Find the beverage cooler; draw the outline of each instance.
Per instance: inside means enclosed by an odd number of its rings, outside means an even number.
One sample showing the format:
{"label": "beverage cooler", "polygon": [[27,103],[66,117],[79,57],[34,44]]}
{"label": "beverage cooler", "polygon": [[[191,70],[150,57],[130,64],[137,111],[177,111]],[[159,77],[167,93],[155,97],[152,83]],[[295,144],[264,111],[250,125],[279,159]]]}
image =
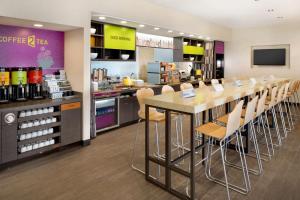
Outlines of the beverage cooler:
{"label": "beverage cooler", "polygon": [[119,126],[119,117],[118,113],[119,105],[119,97],[111,97],[113,98],[109,98],[99,99],[95,100],[95,128],[96,132],[98,132],[110,129]]}

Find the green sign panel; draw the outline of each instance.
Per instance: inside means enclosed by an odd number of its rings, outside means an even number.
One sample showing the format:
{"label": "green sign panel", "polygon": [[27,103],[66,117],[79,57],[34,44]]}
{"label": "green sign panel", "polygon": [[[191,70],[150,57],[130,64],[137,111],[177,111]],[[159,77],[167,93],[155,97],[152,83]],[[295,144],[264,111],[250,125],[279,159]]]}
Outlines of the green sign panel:
{"label": "green sign panel", "polygon": [[185,54],[200,55],[204,55],[204,49],[203,47],[191,46],[183,46],[183,53]]}
{"label": "green sign panel", "polygon": [[111,49],[130,50],[135,50],[136,42],[136,33],[135,29],[124,27],[112,25],[105,24],[104,27],[104,48]]}

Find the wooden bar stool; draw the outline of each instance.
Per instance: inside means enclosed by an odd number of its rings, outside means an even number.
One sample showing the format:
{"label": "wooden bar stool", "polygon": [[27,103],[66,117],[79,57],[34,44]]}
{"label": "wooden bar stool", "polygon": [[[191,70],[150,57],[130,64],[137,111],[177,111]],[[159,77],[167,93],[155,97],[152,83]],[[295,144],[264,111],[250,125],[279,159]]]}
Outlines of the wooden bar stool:
{"label": "wooden bar stool", "polygon": [[[247,105],[246,109],[244,111],[244,116],[241,117],[243,117],[240,121],[240,130],[243,130],[248,124],[249,126],[250,142],[252,139],[255,151],[255,156],[250,156],[256,158],[257,162],[258,170],[253,169],[249,168],[249,172],[255,175],[259,175],[261,174],[263,170],[261,160],[256,134],[253,122],[256,116],[255,111],[257,104],[258,100],[258,96],[255,96]],[[233,163],[227,160],[227,158],[225,155],[225,160],[227,165],[240,169],[242,169],[240,166]],[[227,125],[228,121],[229,115],[226,115],[218,119],[222,119],[221,123]],[[229,148],[226,148],[226,152],[227,150]]]}
{"label": "wooden bar stool", "polygon": [[[261,153],[261,154],[266,156],[270,159],[267,160],[265,159],[261,159],[266,161],[271,160],[272,155],[274,155],[274,150],[272,138],[269,124],[267,115],[267,111],[265,108],[266,99],[268,92],[268,90],[265,90],[259,100],[257,106],[255,118],[257,126],[257,137],[258,135],[259,134],[264,135],[263,136],[267,151],[267,153]],[[261,133],[260,129],[262,126],[263,131]],[[268,133],[265,129],[266,126],[268,129]],[[269,143],[268,138],[270,139],[270,141]],[[268,136],[267,138],[267,132],[268,134],[269,138]],[[271,151],[270,149],[269,145],[270,147],[271,145]]]}
{"label": "wooden bar stool", "polygon": [[288,98],[288,92],[290,88],[291,84],[291,82],[289,82],[285,84],[285,87],[283,96],[282,101],[284,105],[286,113],[287,121],[288,119],[289,128],[286,130],[291,131],[294,129],[294,124],[292,115],[290,106],[289,103],[290,105]]}
{"label": "wooden bar stool", "polygon": [[190,83],[183,83],[180,85],[180,89],[181,91],[189,89],[193,89],[193,85]]}
{"label": "wooden bar stool", "polygon": [[[155,153],[158,158],[163,158],[163,157],[160,152],[159,139],[158,124],[165,121],[165,116],[164,114],[159,112],[155,109],[150,107],[149,112],[149,121],[155,123],[155,139],[156,151]],[[137,98],[140,106],[140,108],[138,112],[139,118],[139,122],[146,119],[145,114],[145,106],[144,99],[148,97],[154,96],[154,91],[150,88],[146,88],[148,89],[142,88],[144,89],[139,89],[136,94],[137,94]],[[135,151],[138,140],[139,131],[137,128],[137,132],[135,136],[135,139],[132,152],[131,167],[135,170],[145,174],[145,172],[134,165]],[[158,165],[158,173],[157,177],[161,176],[160,175],[160,165]]]}
{"label": "wooden bar stool", "polygon": [[272,114],[273,120],[275,126],[275,130],[276,130],[278,144],[273,144],[276,146],[280,146],[282,145],[282,141],[279,129],[277,116],[276,113],[275,109],[276,103],[276,97],[278,89],[278,87],[273,87],[271,93],[271,97],[270,101],[266,101],[266,110]]}
{"label": "wooden bar stool", "polygon": [[284,133],[284,137],[283,135],[282,139],[287,137],[287,131],[284,117],[281,103],[282,103],[283,94],[284,94],[285,85],[283,85],[279,88],[276,98],[275,104],[275,108],[276,110],[276,107],[279,112],[280,117],[283,131]]}
{"label": "wooden bar stool", "polygon": [[291,85],[289,92],[288,90],[287,98],[288,98],[291,105],[293,105],[294,114],[292,114],[296,117],[300,115],[296,114],[299,112],[299,107],[298,102],[300,102],[296,99],[298,98],[298,93],[297,93],[299,89],[300,83],[300,81],[296,80],[295,79],[292,83],[292,87]]}
{"label": "wooden bar stool", "polygon": [[207,87],[205,83],[204,82],[200,80],[199,83],[199,88],[203,88]]}
{"label": "wooden bar stool", "polygon": [[[239,131],[242,109],[244,101],[240,101],[236,106],[233,111],[229,114],[227,126],[225,127],[211,122],[198,127],[195,130],[205,135],[209,138],[208,141],[208,145],[207,160],[205,168],[205,173],[207,178],[212,181],[221,185],[225,186],[227,191],[227,199],[231,199],[230,198],[229,188],[242,194],[246,194],[251,190],[249,183],[249,177],[246,160],[244,154],[244,149],[240,131]],[[232,184],[228,182],[225,160],[225,147],[229,142],[236,138],[237,140],[237,146],[242,166],[243,171],[244,181],[245,187],[241,187]],[[218,139],[220,148],[215,151],[220,150],[221,154],[225,181],[216,178],[211,175],[211,168],[212,156],[214,153],[212,147]]]}
{"label": "wooden bar stool", "polygon": [[[181,155],[180,149],[182,150],[182,154],[184,154],[185,150],[184,146],[183,129],[183,115],[179,113],[173,112],[171,114],[174,119],[175,119],[176,135],[176,144],[173,146],[176,146],[178,149],[178,154]],[[174,88],[168,85],[164,85],[162,88],[162,94],[173,93],[175,93]],[[179,132],[180,134],[180,143],[179,140]]]}
{"label": "wooden bar stool", "polygon": [[219,84],[219,80],[215,79],[212,79],[211,82],[212,85]]}

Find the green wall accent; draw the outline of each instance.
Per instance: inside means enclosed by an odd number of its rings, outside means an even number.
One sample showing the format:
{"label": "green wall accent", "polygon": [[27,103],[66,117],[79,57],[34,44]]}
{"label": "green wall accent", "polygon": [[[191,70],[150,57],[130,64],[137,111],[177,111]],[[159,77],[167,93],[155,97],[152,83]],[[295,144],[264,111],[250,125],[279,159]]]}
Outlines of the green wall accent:
{"label": "green wall accent", "polygon": [[124,27],[106,24],[104,26],[104,48],[110,49],[129,50],[135,50],[136,44],[136,30],[131,28]]}
{"label": "green wall accent", "polygon": [[200,55],[204,55],[204,49],[203,47],[191,46],[183,46],[183,53],[185,54]]}

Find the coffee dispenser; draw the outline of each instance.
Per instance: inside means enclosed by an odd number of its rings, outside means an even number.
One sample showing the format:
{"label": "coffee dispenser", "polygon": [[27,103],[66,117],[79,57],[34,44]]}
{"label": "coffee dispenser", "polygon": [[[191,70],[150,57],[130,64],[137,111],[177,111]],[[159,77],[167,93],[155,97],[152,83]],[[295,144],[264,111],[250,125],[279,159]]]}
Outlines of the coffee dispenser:
{"label": "coffee dispenser", "polygon": [[32,99],[40,99],[44,98],[42,84],[43,83],[42,68],[38,67],[31,67],[33,68],[29,68],[28,72],[28,76],[29,92],[29,98]]}
{"label": "coffee dispenser", "polygon": [[9,70],[4,68],[0,68],[0,103],[8,103],[9,101],[9,94],[10,78],[10,74]]}
{"label": "coffee dispenser", "polygon": [[23,101],[27,100],[27,73],[26,69],[20,68],[16,68],[11,71],[12,84],[12,100],[19,101]]}

